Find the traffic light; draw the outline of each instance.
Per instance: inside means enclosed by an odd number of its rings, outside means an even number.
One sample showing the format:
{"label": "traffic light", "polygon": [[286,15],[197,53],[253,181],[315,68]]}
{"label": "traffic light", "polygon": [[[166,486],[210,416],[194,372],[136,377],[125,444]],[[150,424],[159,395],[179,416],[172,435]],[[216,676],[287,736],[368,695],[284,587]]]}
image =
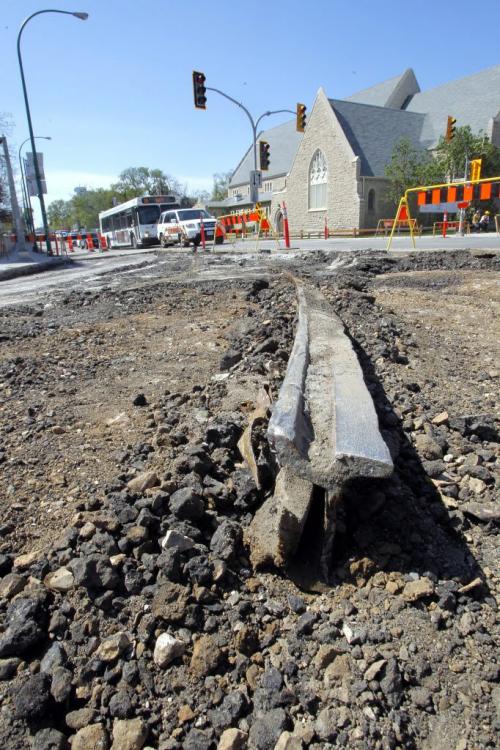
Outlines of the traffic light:
{"label": "traffic light", "polygon": [[447,143],[451,143],[451,142],[455,135],[456,131],[456,119],[448,115],[447,121],[447,125],[445,139]]}
{"label": "traffic light", "polygon": [[270,146],[268,142],[263,141],[259,141],[260,166],[261,171],[266,171],[269,169],[270,159]]}
{"label": "traffic light", "polygon": [[481,176],[482,160],[480,157],[479,159],[475,159],[471,161],[471,180],[473,181],[480,180]]}
{"label": "traffic light", "polygon": [[297,103],[296,112],[296,130],[299,132],[304,132],[306,125],[306,106],[301,103]]}
{"label": "traffic light", "polygon": [[205,84],[206,76],[201,72],[197,71],[193,71],[192,78],[193,76],[193,82],[194,102],[195,108],[206,109],[206,89]]}

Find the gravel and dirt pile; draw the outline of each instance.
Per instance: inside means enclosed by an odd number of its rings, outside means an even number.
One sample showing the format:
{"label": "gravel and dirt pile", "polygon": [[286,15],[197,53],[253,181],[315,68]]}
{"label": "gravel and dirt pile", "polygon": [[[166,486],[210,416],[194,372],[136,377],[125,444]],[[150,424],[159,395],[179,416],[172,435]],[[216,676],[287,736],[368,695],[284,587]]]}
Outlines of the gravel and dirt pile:
{"label": "gravel and dirt pile", "polygon": [[346,325],[359,356],[396,469],[390,480],[352,483],[339,518],[330,581],[320,581],[315,566],[321,506],[314,506],[289,577],[272,570],[253,571],[245,534],[256,508],[273,492],[277,467],[265,439],[266,417],[259,416],[252,433],[259,488],[237,447],[257,405],[276,397],[293,340],[296,292],[287,278],[274,273],[249,282],[155,283],[132,289],[70,294],[44,307],[3,309],[0,314],[0,393],[2,501],[0,509],[0,738],[6,748],[46,750],[182,750],[296,750],[303,748],[474,750],[496,747],[500,728],[497,535],[500,507],[494,488],[498,473],[498,422],[495,415],[499,361],[497,261],[464,253],[416,255],[404,260],[366,254],[347,260],[318,253],[289,270],[316,281]]}

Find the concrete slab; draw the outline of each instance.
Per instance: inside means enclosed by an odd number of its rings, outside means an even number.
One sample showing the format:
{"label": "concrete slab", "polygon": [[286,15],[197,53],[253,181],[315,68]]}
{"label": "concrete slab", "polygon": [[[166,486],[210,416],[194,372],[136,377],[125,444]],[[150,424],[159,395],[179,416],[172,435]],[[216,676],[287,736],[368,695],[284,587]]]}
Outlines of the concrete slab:
{"label": "concrete slab", "polygon": [[281,567],[285,566],[298,547],[310,508],[313,487],[310,482],[298,476],[289,467],[285,467],[280,470],[276,480],[275,491],[273,497],[266,500],[256,513],[247,532],[247,541],[250,545],[252,565],[256,568],[271,564]]}

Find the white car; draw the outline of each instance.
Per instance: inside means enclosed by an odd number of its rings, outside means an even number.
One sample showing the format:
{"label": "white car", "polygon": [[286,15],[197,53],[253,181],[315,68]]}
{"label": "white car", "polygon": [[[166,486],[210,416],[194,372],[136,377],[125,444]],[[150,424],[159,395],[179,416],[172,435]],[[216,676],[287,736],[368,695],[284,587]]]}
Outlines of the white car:
{"label": "white car", "polygon": [[[203,223],[206,240],[212,242],[218,221],[205,210],[190,208],[164,211],[160,215],[157,226],[157,237],[162,247],[166,247],[177,243],[182,244],[186,247],[192,243],[196,248],[201,242],[201,221]],[[221,231],[215,238],[216,244],[221,244],[224,238]]]}

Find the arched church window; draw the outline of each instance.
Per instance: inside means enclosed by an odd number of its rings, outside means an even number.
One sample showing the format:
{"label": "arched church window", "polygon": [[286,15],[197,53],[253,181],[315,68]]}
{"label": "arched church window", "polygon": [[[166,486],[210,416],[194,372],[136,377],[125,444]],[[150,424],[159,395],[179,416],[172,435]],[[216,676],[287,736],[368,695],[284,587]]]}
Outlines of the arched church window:
{"label": "arched church window", "polygon": [[373,212],[375,209],[375,191],[373,188],[369,190],[368,195],[368,211]]}
{"label": "arched church window", "polygon": [[311,161],[309,169],[309,209],[316,210],[327,208],[327,197],[328,169],[326,160],[321,150],[318,149],[314,154]]}

